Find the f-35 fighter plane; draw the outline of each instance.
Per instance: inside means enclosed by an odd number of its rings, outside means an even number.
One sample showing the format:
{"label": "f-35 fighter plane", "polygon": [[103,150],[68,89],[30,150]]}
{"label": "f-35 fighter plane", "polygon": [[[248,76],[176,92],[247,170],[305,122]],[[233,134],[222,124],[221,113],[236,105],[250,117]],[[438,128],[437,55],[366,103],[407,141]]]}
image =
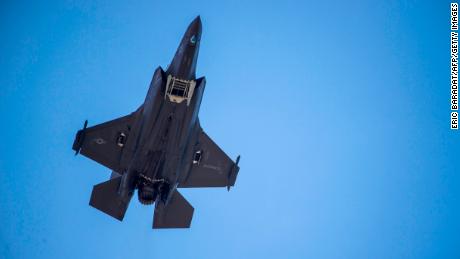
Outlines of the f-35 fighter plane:
{"label": "f-35 fighter plane", "polygon": [[199,15],[189,26],[181,42],[171,63],[165,72],[160,66],[155,71],[145,101],[137,110],[126,116],[88,128],[86,120],[82,130],[78,130],[73,145],[73,150],[113,170],[110,180],[94,186],[90,200],[90,205],[122,222],[132,196],[137,188],[138,199],[143,205],[155,204],[153,224],[153,228],[186,228],[190,227],[194,209],[179,192],[177,188],[224,187],[229,188],[234,185],[239,169],[238,164],[239,156],[234,163],[203,130],[200,125],[198,114],[205,87],[205,77],[196,79],[195,73],[202,28]]}

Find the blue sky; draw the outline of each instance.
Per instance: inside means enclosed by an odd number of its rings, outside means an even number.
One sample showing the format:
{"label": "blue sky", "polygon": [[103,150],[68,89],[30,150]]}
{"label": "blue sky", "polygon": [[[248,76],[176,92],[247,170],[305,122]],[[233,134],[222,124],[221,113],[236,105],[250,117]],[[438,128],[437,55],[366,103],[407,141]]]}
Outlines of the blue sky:
{"label": "blue sky", "polygon": [[[2,142],[0,148],[0,258],[375,258],[459,258],[460,204],[459,133],[449,130],[450,4],[446,1],[336,1],[318,2],[296,1],[138,1],[128,4],[121,1],[68,1],[41,3],[34,1],[4,1],[0,9],[0,105]],[[232,157],[242,154],[240,173],[235,187],[229,193],[224,189],[189,189],[181,191],[196,209],[191,229],[152,231],[151,226],[153,208],[144,206],[133,200],[123,223],[119,222],[88,206],[92,186],[109,178],[109,170],[81,156],[74,157],[71,147],[75,133],[86,119],[93,125],[130,113],[143,101],[154,70],[159,65],[167,67],[189,22],[198,14],[202,16],[203,32],[197,74],[207,76],[207,86],[200,112],[202,127]]]}

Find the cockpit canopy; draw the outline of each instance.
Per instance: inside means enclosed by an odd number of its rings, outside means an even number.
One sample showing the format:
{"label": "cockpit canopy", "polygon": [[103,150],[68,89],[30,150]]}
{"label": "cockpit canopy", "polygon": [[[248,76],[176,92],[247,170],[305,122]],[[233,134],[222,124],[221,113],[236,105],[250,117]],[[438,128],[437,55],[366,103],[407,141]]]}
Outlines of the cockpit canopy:
{"label": "cockpit canopy", "polygon": [[195,45],[197,41],[196,35],[193,35],[190,39],[190,43],[193,45]]}

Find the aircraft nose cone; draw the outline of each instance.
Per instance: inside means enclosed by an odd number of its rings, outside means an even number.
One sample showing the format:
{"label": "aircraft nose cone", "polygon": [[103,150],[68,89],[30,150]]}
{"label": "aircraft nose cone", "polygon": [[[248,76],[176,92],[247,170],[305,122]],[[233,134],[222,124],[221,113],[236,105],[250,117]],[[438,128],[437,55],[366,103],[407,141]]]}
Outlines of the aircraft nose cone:
{"label": "aircraft nose cone", "polygon": [[201,35],[202,25],[200,16],[198,15],[191,23],[189,26],[188,31],[190,35],[196,35],[198,38]]}

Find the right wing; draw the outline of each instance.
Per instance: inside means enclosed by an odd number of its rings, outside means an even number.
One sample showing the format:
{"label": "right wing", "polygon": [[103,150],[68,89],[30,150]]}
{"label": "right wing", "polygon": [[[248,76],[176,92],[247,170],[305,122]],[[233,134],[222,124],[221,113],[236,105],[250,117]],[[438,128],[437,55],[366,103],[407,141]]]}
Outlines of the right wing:
{"label": "right wing", "polygon": [[232,161],[224,151],[201,129],[198,139],[195,156],[199,155],[199,158],[194,158],[194,161],[189,173],[185,179],[177,186],[181,188],[194,187],[229,187],[234,185],[239,169],[238,164],[239,157],[236,163]]}
{"label": "right wing", "polygon": [[78,131],[73,146],[74,150],[91,159],[119,173],[121,173],[126,166],[121,164],[121,157],[123,153],[123,148],[130,134],[131,127],[136,113],[132,113],[132,114],[110,121]]}

